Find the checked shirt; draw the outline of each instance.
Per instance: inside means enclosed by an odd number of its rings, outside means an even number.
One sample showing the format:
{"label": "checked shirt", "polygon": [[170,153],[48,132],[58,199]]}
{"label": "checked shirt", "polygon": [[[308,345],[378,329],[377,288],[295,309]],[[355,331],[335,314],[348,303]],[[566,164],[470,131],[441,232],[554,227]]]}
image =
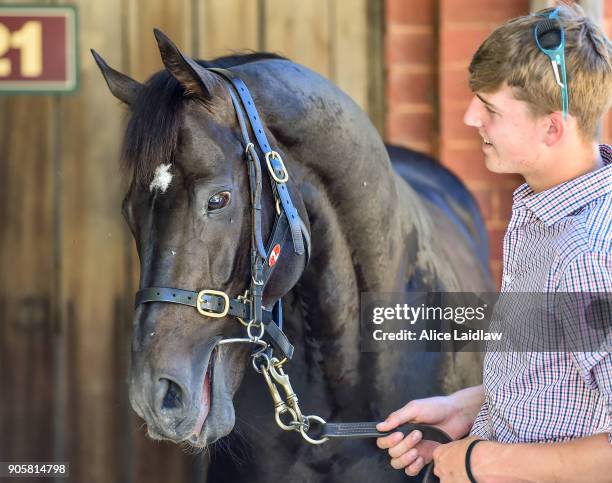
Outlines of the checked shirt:
{"label": "checked shirt", "polygon": [[[612,293],[612,146],[601,145],[600,150],[604,167],[539,193],[534,193],[525,182],[514,192],[512,215],[503,243],[504,263],[501,292],[587,292]],[[507,443],[558,442],[605,432],[612,444],[612,354],[605,350],[589,352],[486,352],[483,376],[485,400],[471,430],[471,434],[486,439]]]}

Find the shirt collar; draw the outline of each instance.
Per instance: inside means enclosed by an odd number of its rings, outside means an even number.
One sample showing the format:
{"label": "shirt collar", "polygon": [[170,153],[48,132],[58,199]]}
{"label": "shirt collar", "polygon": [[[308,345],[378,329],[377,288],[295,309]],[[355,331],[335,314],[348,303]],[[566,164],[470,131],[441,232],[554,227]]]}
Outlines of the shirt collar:
{"label": "shirt collar", "polygon": [[518,208],[524,204],[530,210],[545,224],[549,226],[559,221],[564,217],[577,210],[597,198],[612,191],[612,145],[600,145],[600,153],[605,167],[585,174],[575,179],[565,182],[542,192],[534,193],[527,183],[524,183],[513,192],[513,208]]}

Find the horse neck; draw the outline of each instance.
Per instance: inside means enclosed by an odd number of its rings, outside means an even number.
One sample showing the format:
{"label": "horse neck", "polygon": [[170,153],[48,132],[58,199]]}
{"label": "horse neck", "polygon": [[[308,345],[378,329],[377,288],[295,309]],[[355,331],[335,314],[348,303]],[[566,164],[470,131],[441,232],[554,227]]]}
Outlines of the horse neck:
{"label": "horse neck", "polygon": [[311,225],[312,251],[309,265],[289,296],[287,329],[291,340],[295,341],[297,358],[292,365],[300,367],[299,371],[308,372],[310,381],[326,381],[324,397],[318,398],[317,404],[322,404],[324,399],[330,414],[341,408],[359,412],[358,404],[345,399],[356,391],[363,383],[363,377],[359,369],[362,358],[359,347],[359,299],[362,283],[353,263],[351,240],[345,236],[338,213],[326,193],[309,184],[304,184],[302,192],[309,215]]}
{"label": "horse neck", "polygon": [[[350,249],[350,265],[354,267],[358,290],[394,291],[400,289],[404,277],[391,277],[391,273],[397,273],[404,252],[403,248],[406,231],[404,212],[399,209],[398,179],[393,170],[385,147],[379,135],[363,111],[347,96],[331,83],[305,68],[287,61],[274,60],[243,66],[246,75],[252,76],[249,86],[255,93],[257,105],[276,144],[285,152],[285,163],[304,197],[320,197],[328,200],[334,214],[338,237],[342,235]],[[308,210],[310,218],[320,216],[319,206],[313,202]],[[414,203],[419,203],[415,194]],[[315,236],[313,244],[318,244]]]}

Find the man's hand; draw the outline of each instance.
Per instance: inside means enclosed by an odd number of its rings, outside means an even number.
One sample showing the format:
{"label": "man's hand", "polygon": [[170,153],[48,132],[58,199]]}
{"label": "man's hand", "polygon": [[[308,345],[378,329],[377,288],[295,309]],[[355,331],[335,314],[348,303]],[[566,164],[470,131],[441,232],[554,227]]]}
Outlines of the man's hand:
{"label": "man's hand", "polygon": [[473,436],[446,444],[440,445],[433,451],[434,469],[434,474],[440,478],[440,483],[470,483],[466,472],[465,463],[466,452],[469,444],[479,437],[474,436]]}
{"label": "man's hand", "polygon": [[[459,438],[463,436],[469,431],[472,421],[467,421],[463,413],[451,396],[442,396],[413,400],[400,409],[390,414],[385,421],[377,425],[378,431],[388,431],[407,422],[413,422],[434,425],[443,430],[453,438]],[[424,465],[431,461],[434,451],[440,444],[432,441],[422,440],[422,433],[416,430],[405,436],[400,432],[396,432],[388,436],[376,439],[379,448],[387,450],[391,458],[390,465],[396,469],[405,469],[406,474],[413,476],[417,475]]]}

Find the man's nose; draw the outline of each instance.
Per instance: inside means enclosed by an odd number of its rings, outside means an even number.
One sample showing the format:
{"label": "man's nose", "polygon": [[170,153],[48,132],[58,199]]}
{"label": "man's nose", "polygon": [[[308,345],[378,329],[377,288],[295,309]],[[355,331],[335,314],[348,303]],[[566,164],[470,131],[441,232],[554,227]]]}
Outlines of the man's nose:
{"label": "man's nose", "polygon": [[474,95],[464,115],[463,119],[465,124],[472,127],[478,128],[482,127],[482,123],[478,101],[477,97]]}

